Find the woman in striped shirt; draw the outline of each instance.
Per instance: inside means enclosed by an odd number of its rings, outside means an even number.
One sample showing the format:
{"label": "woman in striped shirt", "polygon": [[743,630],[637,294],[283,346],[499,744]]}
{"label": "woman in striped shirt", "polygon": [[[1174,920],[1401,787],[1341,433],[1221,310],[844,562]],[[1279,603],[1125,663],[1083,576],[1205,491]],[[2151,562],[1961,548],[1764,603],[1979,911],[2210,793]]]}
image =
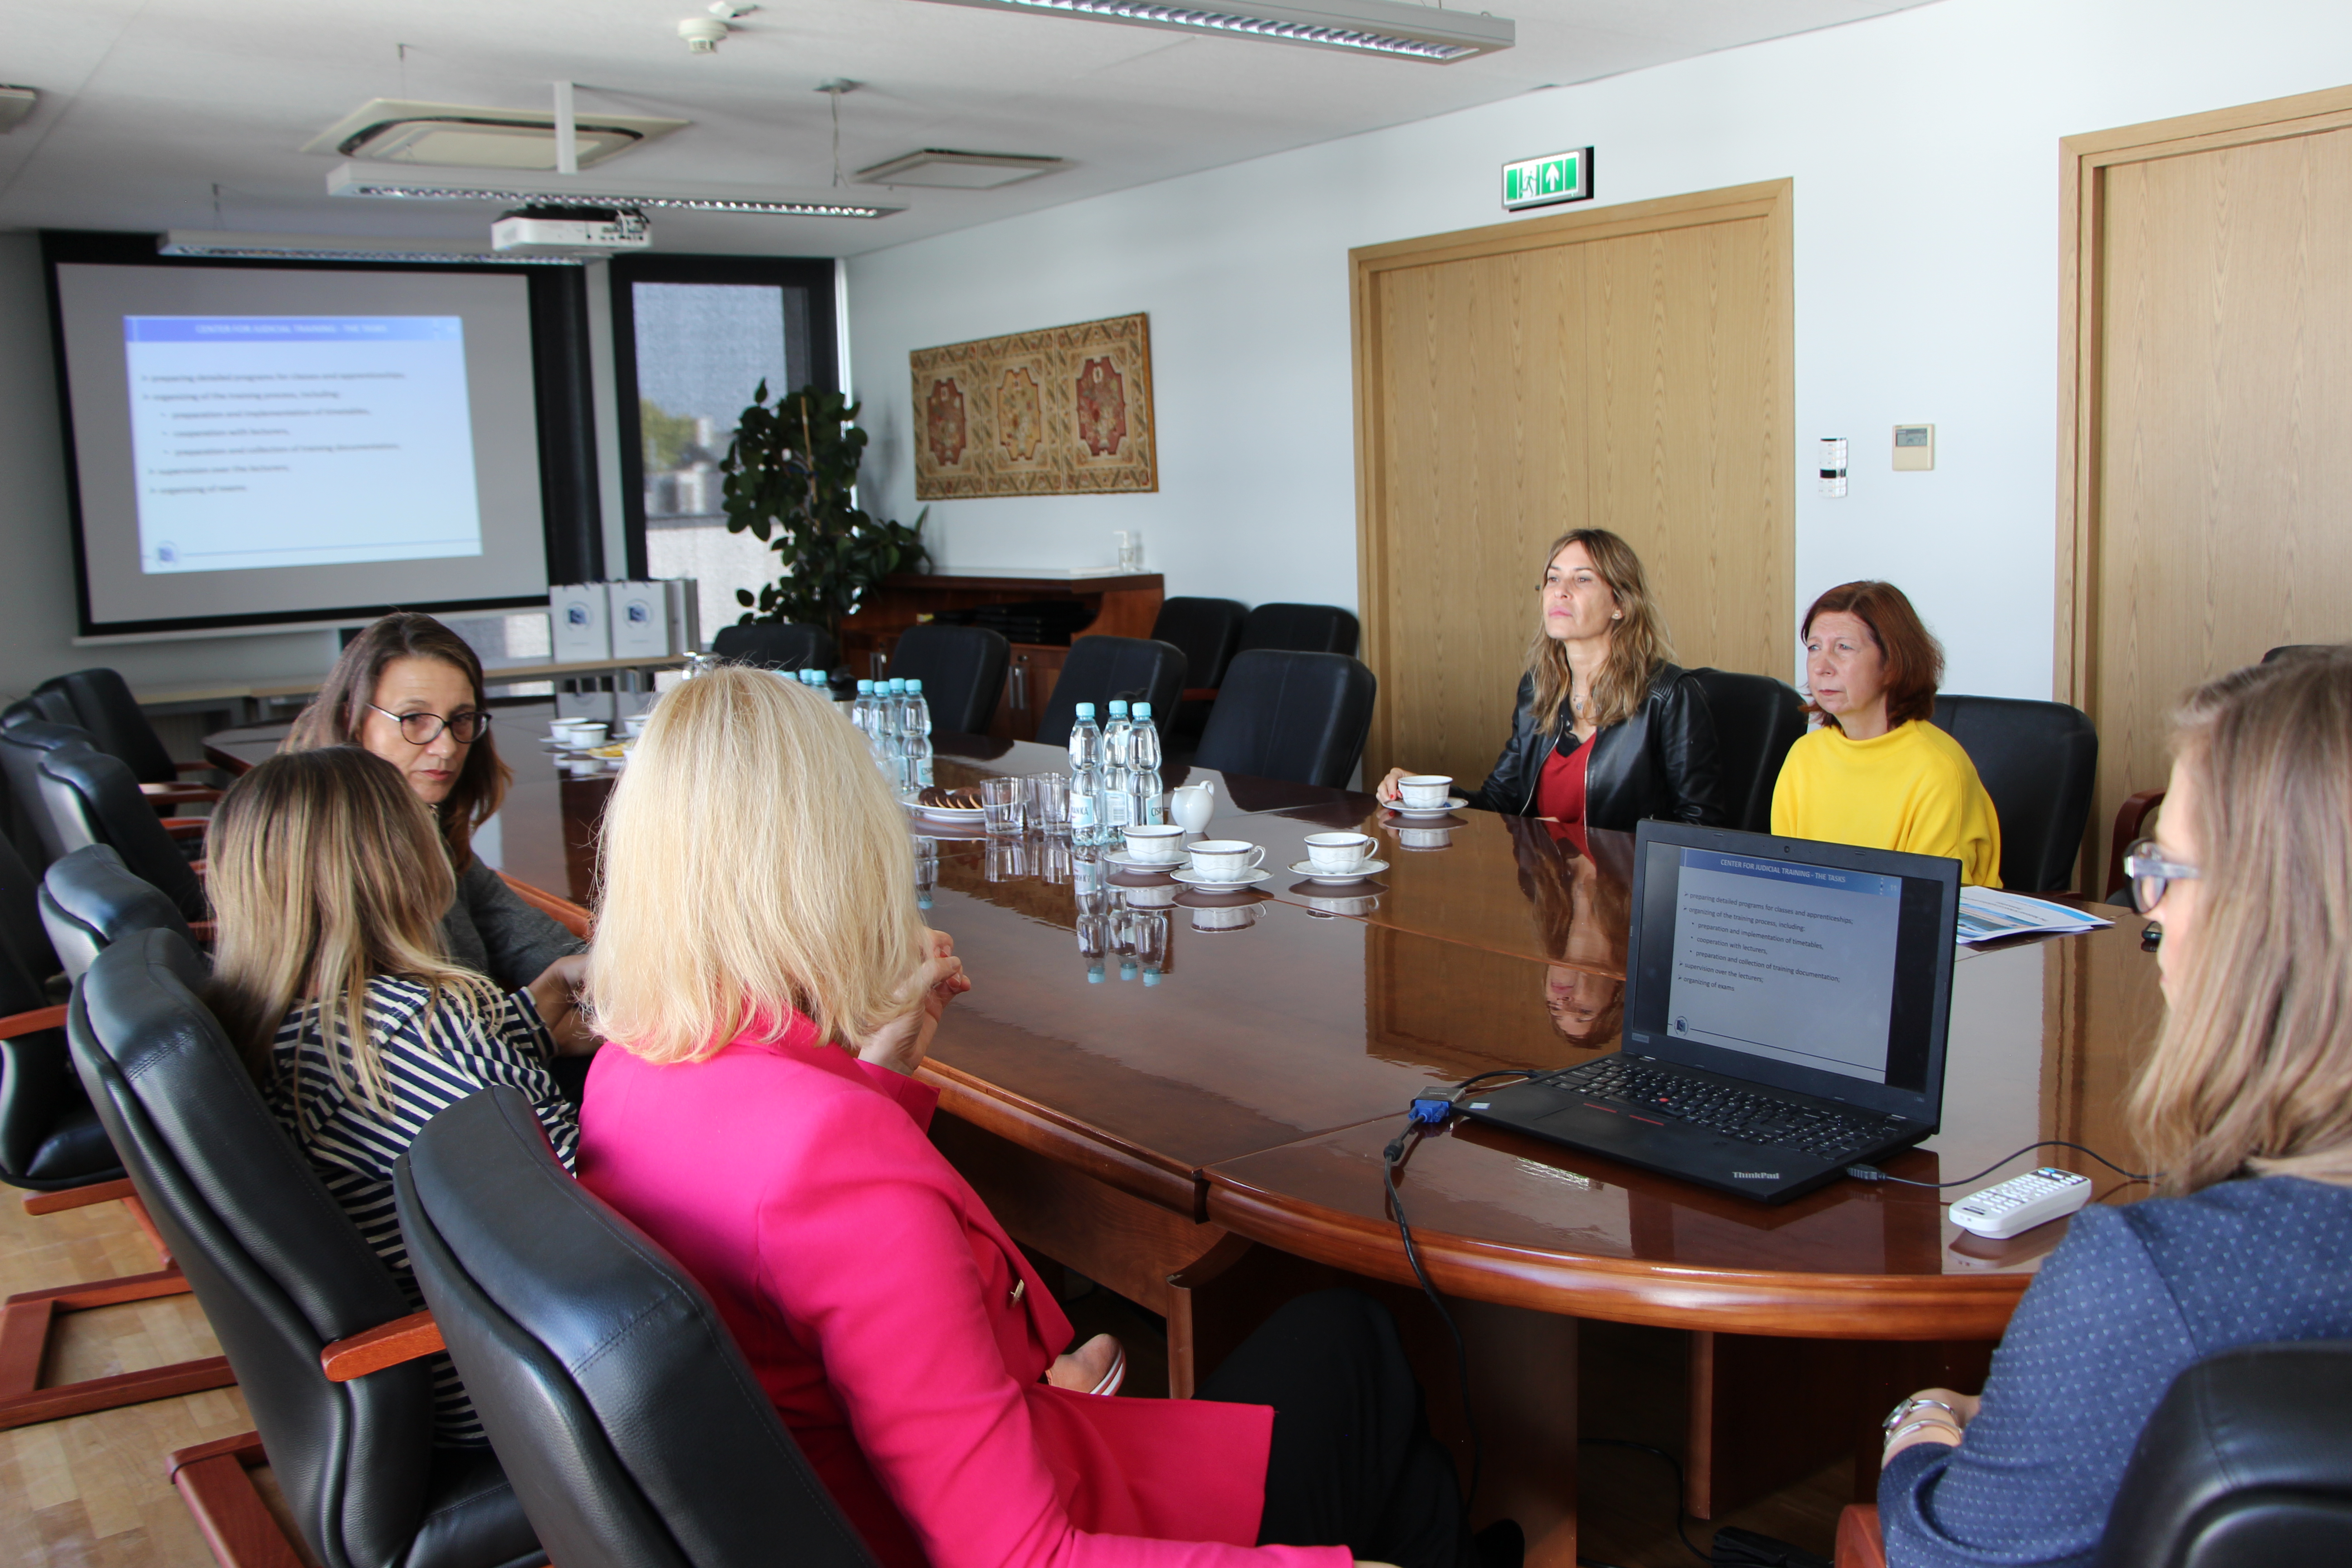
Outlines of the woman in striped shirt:
{"label": "woman in striped shirt", "polygon": [[[394,1207],[392,1166],[426,1121],[446,1107],[495,1084],[517,1088],[530,1098],[559,1158],[572,1165],[578,1135],[575,1115],[548,1069],[572,1022],[583,956],[561,960],[524,990],[503,995],[488,979],[450,963],[441,931],[454,881],[429,814],[391,764],[353,745],[278,754],[238,779],[220,803],[211,833],[209,886],[219,930],[210,1002],[257,1078],[266,1101],[412,1302],[422,1307]],[[470,1404],[446,1356],[434,1359],[436,1444],[478,1447],[484,1440]]]}

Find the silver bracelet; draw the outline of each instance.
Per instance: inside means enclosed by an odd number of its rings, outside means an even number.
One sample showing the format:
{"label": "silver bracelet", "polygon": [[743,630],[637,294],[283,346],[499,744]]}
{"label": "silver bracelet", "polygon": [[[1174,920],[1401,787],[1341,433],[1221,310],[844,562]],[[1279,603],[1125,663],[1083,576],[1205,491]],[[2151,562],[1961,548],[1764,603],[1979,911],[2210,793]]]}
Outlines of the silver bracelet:
{"label": "silver bracelet", "polygon": [[1943,1410],[1953,1418],[1951,1424],[1959,1430],[1958,1411],[1944,1401],[1914,1394],[1901,1400],[1882,1422],[1882,1430],[1891,1434],[1920,1407],[1931,1405]]}
{"label": "silver bracelet", "polygon": [[1932,1427],[1945,1427],[1954,1432],[1956,1447],[1963,1430],[1956,1423],[1940,1417],[1925,1417],[1898,1427],[1887,1437],[1885,1447],[1890,1447],[1911,1434]]}

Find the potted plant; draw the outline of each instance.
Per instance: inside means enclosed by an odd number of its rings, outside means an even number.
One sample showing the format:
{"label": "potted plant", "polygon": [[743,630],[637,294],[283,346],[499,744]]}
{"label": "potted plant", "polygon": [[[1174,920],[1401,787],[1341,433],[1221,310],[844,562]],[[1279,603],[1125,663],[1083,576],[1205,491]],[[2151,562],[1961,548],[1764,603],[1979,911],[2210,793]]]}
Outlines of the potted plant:
{"label": "potted plant", "polygon": [[856,610],[864,593],[894,571],[928,569],[931,563],[919,535],[928,509],[909,526],[868,516],[851,499],[868,437],[855,422],[860,406],[813,384],[772,404],[762,379],[719,468],[724,475],[722,505],[730,532],[751,531],[779,555],[779,576],[758,590],[737,589],[737,602],[746,609],[738,624],[787,622],[822,626],[838,640],[841,618]]}

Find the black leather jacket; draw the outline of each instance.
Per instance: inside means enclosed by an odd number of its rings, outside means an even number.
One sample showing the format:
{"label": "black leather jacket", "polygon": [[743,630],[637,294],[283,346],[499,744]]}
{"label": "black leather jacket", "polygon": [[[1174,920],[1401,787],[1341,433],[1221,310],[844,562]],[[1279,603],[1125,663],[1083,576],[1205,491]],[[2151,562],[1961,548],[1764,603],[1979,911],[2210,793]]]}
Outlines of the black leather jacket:
{"label": "black leather jacket", "polygon": [[[1591,827],[1631,832],[1639,820],[1653,817],[1717,826],[1727,822],[1715,728],[1704,690],[1679,667],[1665,663],[1654,672],[1643,705],[1623,722],[1601,729],[1587,743],[1593,749],[1587,763],[1586,824]],[[1488,777],[1468,801],[1473,806],[1521,816],[1534,814],[1538,781],[1548,760],[1568,733],[1568,724],[1544,725],[1533,711],[1533,678],[1524,676],[1518,687],[1512,732]]]}

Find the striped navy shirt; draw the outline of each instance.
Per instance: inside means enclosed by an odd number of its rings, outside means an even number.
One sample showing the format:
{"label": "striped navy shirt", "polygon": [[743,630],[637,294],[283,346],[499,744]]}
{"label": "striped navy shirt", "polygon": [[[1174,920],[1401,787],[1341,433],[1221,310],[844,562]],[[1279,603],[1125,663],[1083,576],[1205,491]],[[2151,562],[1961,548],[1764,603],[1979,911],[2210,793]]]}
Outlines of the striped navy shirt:
{"label": "striped navy shirt", "polygon": [[[415,981],[379,975],[368,984],[364,1024],[383,1064],[390,1110],[341,1089],[318,1030],[316,1005],[306,1001],[291,1011],[276,1037],[264,1099],[374,1251],[388,1264],[413,1310],[424,1307],[398,1223],[392,1176],[394,1163],[433,1116],[457,1101],[496,1085],[515,1087],[530,1099],[557,1155],[568,1170],[574,1163],[578,1134],[576,1114],[547,1069],[553,1045],[526,991],[508,995],[472,1022],[452,1005],[430,1008],[428,987]],[[435,1387],[435,1442],[444,1446],[479,1446],[485,1442],[477,1415],[446,1353],[428,1362]],[[344,1047],[345,1070],[355,1085],[361,1081]]]}

